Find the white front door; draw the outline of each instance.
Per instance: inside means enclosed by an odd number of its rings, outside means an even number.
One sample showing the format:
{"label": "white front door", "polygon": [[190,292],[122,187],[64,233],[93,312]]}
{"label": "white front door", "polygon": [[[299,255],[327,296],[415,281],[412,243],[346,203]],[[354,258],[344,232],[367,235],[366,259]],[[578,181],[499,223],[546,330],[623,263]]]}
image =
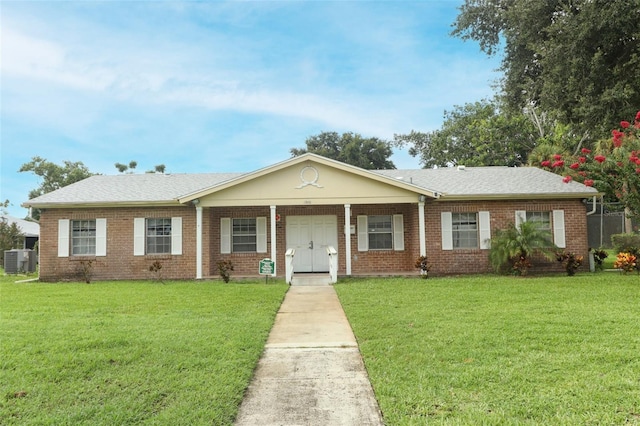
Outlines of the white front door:
{"label": "white front door", "polygon": [[295,254],[293,260],[294,272],[329,272],[329,258],[326,249],[329,246],[333,246],[337,251],[338,246],[337,231],[337,216],[327,215],[319,216],[288,216],[286,219],[286,231],[287,249],[291,248],[295,249]]}

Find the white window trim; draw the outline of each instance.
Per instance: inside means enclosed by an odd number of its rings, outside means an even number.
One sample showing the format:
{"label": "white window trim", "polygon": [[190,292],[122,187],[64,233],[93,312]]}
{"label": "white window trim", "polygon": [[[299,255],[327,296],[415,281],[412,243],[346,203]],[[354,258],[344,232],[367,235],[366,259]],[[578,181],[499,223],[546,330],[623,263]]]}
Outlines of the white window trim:
{"label": "white window trim", "polygon": [[[392,217],[392,222],[393,226],[392,233],[392,240],[393,248],[384,250],[405,251],[404,238],[404,222],[402,214],[396,214],[394,215],[387,215]],[[368,215],[357,215],[357,227],[358,251],[363,252],[369,251]]]}
{"label": "white window trim", "polygon": [[[553,241],[555,245],[559,248],[566,248],[566,240],[565,219],[564,210],[551,210],[552,223],[552,227]],[[519,228],[520,224],[526,221],[526,211],[522,210],[517,210],[519,211],[515,211],[515,223],[517,228]]]}
{"label": "white window trim", "polygon": [[[479,249],[484,250],[490,249],[491,230],[490,211],[477,211],[478,229]],[[454,250],[453,241],[453,227],[452,212],[441,212],[441,228],[442,250],[449,251]],[[474,250],[478,248],[464,248],[461,250]]]}
{"label": "white window trim", "polygon": [[[71,219],[59,219],[58,224],[58,257],[69,257],[71,249],[70,244],[71,244],[70,229]],[[96,221],[96,245],[95,254],[89,256],[103,257],[107,255],[107,218],[97,218],[95,219],[90,219]]]}
{"label": "white window trim", "polygon": [[[146,255],[146,237],[147,229],[146,218],[134,218],[134,256],[142,256]],[[170,255],[183,255],[183,234],[182,217],[171,217],[171,248]],[[162,255],[160,252],[156,255]]]}
{"label": "white window trim", "polygon": [[[221,254],[228,254],[232,253],[232,218],[221,218],[220,223],[220,250]],[[256,217],[256,253],[267,253],[267,217]]]}

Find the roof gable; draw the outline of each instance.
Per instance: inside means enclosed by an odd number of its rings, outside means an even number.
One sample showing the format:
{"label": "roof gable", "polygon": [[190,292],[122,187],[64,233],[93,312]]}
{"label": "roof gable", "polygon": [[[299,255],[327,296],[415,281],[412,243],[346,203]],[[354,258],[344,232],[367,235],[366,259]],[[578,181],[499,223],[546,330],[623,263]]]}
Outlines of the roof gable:
{"label": "roof gable", "polygon": [[393,178],[388,177],[313,154],[305,154],[229,181],[180,198],[180,202],[184,203],[198,199],[201,206],[283,205],[359,203],[394,203],[415,202],[420,194],[435,196],[433,192]]}

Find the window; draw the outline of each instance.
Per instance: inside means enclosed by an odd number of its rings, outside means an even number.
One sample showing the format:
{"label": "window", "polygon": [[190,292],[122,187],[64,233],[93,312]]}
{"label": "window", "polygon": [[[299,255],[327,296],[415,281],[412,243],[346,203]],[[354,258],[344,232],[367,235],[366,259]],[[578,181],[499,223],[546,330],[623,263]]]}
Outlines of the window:
{"label": "window", "polygon": [[182,255],[182,217],[172,217],[170,218],[134,218],[134,242],[133,246],[134,250],[134,256],[139,256],[159,254]]}
{"label": "window", "polygon": [[404,223],[402,214],[395,214],[393,215],[370,215],[372,216],[361,215],[357,216],[358,242],[358,251],[379,250],[387,250],[404,251]]}
{"label": "window", "polygon": [[544,212],[528,211],[526,213],[526,222],[535,222],[537,230],[552,232],[551,221],[551,215],[549,211]]}
{"label": "window", "polygon": [[146,221],[146,250],[147,254],[164,254],[171,253],[171,234],[172,226],[171,218],[148,218]]}
{"label": "window", "polygon": [[232,219],[232,252],[257,252],[257,231],[256,218],[240,218],[238,219]]}
{"label": "window", "polygon": [[370,250],[389,250],[393,248],[393,224],[391,215],[375,215],[371,216],[368,216],[368,236],[369,244],[368,246]]}
{"label": "window", "polygon": [[517,210],[515,213],[515,223],[518,227],[523,221],[531,221],[536,222],[538,229],[549,231],[553,236],[553,241],[556,246],[562,248],[566,248],[565,223],[564,210],[542,211],[531,211]]}
{"label": "window", "polygon": [[96,255],[96,220],[73,220],[71,223],[71,239],[72,255]]}
{"label": "window", "polygon": [[478,222],[476,213],[452,213],[452,226],[453,248],[458,248],[462,249],[471,248],[478,248]]}
{"label": "window", "polygon": [[480,212],[465,213],[441,212],[441,224],[442,250],[467,249],[475,249],[486,250],[490,249],[491,231],[491,216],[489,211],[478,211]]}

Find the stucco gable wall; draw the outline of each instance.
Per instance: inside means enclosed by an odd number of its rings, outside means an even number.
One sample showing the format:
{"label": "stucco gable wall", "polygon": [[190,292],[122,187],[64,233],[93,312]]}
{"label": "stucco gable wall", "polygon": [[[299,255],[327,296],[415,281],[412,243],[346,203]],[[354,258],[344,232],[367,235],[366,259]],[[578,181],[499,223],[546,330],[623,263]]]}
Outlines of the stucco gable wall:
{"label": "stucco gable wall", "polygon": [[319,205],[348,203],[378,203],[382,200],[387,203],[416,202],[418,196],[415,192],[322,164],[310,162],[300,163],[217,191],[207,196],[200,197],[200,206],[218,206],[290,205],[311,204]]}

